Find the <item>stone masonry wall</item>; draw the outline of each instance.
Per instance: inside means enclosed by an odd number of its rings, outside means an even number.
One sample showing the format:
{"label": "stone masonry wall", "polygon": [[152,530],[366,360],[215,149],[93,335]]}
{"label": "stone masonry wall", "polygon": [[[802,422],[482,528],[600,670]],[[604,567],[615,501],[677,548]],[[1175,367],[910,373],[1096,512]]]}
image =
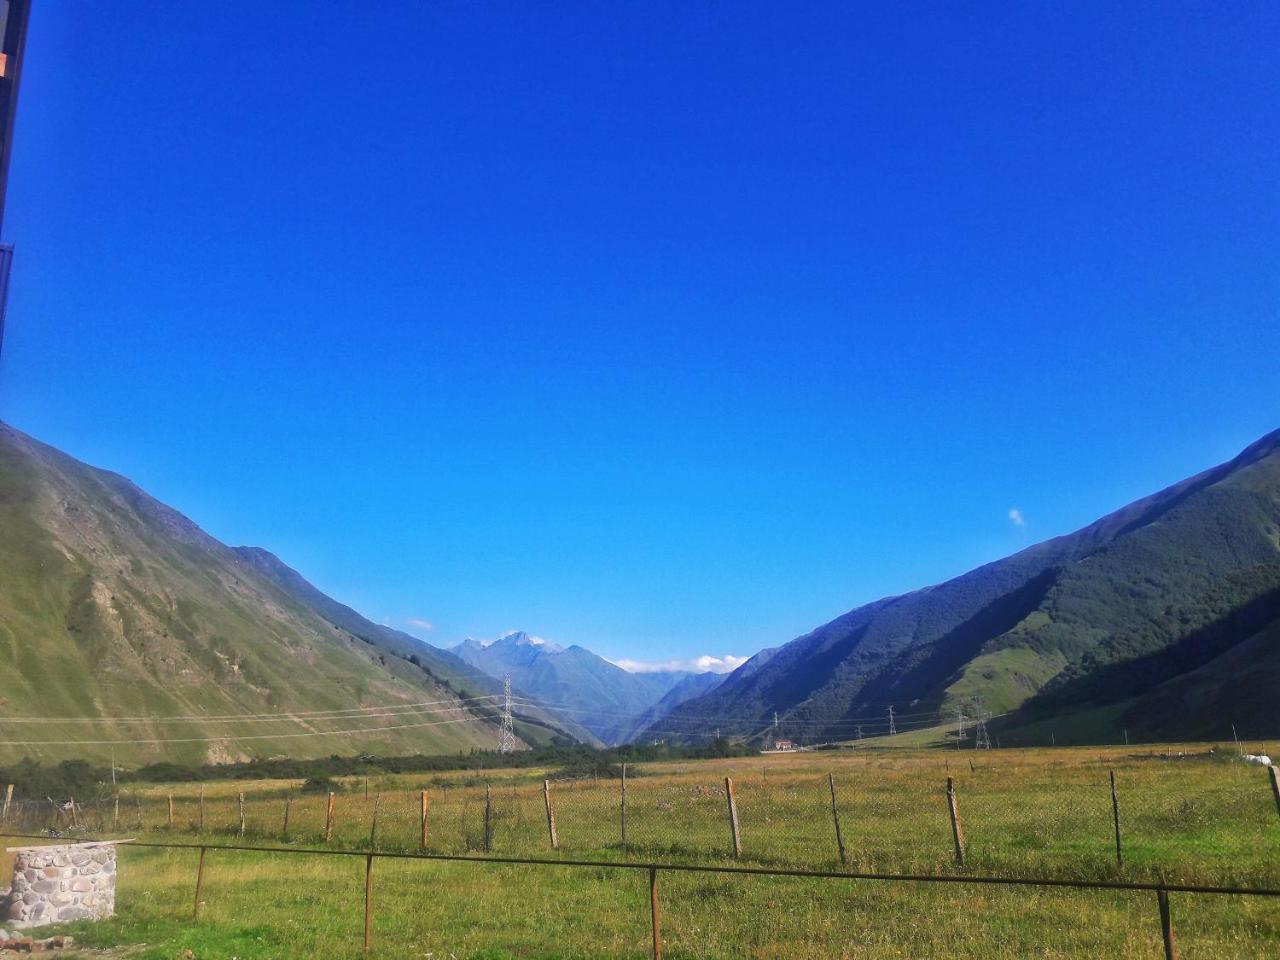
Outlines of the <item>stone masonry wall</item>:
{"label": "stone masonry wall", "polygon": [[9,850],[16,853],[12,887],[0,906],[0,922],[10,927],[24,927],[78,919],[111,917],[114,913],[116,870],[116,845],[112,843],[78,843],[74,844],[16,848]]}

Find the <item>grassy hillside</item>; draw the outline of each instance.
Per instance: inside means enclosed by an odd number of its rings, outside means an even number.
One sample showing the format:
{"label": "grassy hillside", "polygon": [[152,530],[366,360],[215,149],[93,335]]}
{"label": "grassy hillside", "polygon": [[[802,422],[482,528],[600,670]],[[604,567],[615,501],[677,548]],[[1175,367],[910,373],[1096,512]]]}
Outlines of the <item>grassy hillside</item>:
{"label": "grassy hillside", "polygon": [[[170,758],[191,762],[283,754],[306,756],[355,751],[395,753],[448,751],[496,745],[497,728],[461,702],[447,684],[385,647],[330,621],[285,592],[183,516],[151,498],[125,478],[85,465],[0,424],[0,713],[4,718],[0,758],[86,756],[131,762]],[[393,715],[361,717],[352,708],[394,706]]]}
{"label": "grassy hillside", "polygon": [[[819,739],[849,739],[857,722],[870,734],[885,732],[888,703],[920,724],[981,701],[988,713],[1017,712],[1002,724],[1011,732],[1054,716],[1091,712],[1091,737],[1113,739],[1131,722],[1151,738],[1228,734],[1233,718],[1253,737],[1280,731],[1280,716],[1266,709],[1263,678],[1274,677],[1280,651],[1258,639],[1247,666],[1224,658],[1280,617],[1280,430],[1261,439],[1233,460],[1111,514],[1078,532],[1040,544],[945,583],[863,606],[773,652],[767,662],[737,672],[716,690],[676,709],[666,725],[676,727],[699,716],[735,717],[720,724],[744,736],[761,731],[778,710],[785,729]],[[1158,697],[1161,710],[1142,714],[1146,697]],[[1245,671],[1241,680],[1226,665]]]}

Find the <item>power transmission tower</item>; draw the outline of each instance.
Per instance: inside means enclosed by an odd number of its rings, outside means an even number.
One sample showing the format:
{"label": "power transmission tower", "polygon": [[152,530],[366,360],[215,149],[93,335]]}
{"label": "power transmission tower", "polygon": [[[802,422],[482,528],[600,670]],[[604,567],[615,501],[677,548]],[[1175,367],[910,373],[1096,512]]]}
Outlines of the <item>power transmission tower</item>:
{"label": "power transmission tower", "polygon": [[893,705],[891,705],[888,712],[889,724],[889,728],[888,732],[890,736],[896,735],[896,728]]}
{"label": "power transmission tower", "polygon": [[991,750],[991,742],[988,730],[986,724],[986,716],[982,706],[981,698],[977,698],[976,706],[975,749]]}
{"label": "power transmission tower", "polygon": [[510,674],[504,675],[503,694],[503,706],[502,725],[499,743],[499,753],[504,754],[515,752],[515,740],[512,707],[512,690]]}

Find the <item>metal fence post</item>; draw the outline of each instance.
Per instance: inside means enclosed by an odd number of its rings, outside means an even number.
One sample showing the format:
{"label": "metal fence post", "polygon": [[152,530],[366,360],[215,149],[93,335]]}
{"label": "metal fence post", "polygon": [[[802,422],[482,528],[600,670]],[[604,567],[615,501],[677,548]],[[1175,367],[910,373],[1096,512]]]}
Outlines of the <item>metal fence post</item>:
{"label": "metal fence post", "polygon": [[1110,788],[1113,818],[1117,867],[1123,867],[1122,837],[1118,801],[1118,795],[1115,772],[1113,768],[1110,772]]}
{"label": "metal fence post", "polygon": [[740,825],[732,781],[731,777],[725,777],[725,790],[732,841],[732,850],[734,858],[739,858],[741,853]]}
{"label": "metal fence post", "polygon": [[627,846],[627,765],[622,763],[622,846]]}
{"label": "metal fence post", "polygon": [[491,852],[492,842],[492,812],[491,787],[489,783],[485,784],[484,833],[484,848],[485,852]]}
{"label": "metal fence post", "polygon": [[364,932],[363,943],[364,949],[367,953],[371,948],[372,893],[372,869],[374,857],[371,852],[366,858],[365,897],[364,902]]}
{"label": "metal fence post", "polygon": [[199,856],[192,919],[198,920],[202,897],[204,877],[204,870],[207,847],[201,846],[199,850]]}
{"label": "metal fence post", "polygon": [[429,840],[429,797],[427,789],[423,788],[421,792],[420,802],[421,832],[420,846],[423,851],[428,850]]}
{"label": "metal fence post", "polygon": [[1168,895],[1166,889],[1157,889],[1157,896],[1159,908],[1165,960],[1176,960],[1176,955]]}
{"label": "metal fence post", "polygon": [[836,797],[833,774],[829,772],[828,778],[831,802],[831,807],[835,832],[835,836],[838,848],[839,860],[842,865],[846,863],[846,852],[842,837],[841,827]]}
{"label": "metal fence post", "polygon": [[956,865],[964,865],[965,853],[963,833],[958,808],[954,779],[948,776],[947,781],[947,802],[953,838]]}
{"label": "metal fence post", "polygon": [[653,960],[661,960],[660,912],[659,907],[657,871],[657,867],[649,866],[649,880],[651,915],[652,941],[652,952]]}
{"label": "metal fence post", "polygon": [[544,780],[544,801],[549,839],[550,845],[552,849],[558,849],[558,839],[555,816],[554,806],[551,793],[550,780]]}

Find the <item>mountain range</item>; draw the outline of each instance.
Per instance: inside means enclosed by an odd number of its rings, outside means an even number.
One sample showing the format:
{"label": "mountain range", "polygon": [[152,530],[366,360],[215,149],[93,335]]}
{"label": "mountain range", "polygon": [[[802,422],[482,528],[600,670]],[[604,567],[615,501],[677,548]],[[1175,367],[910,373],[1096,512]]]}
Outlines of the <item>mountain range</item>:
{"label": "mountain range", "polygon": [[486,644],[470,638],[450,649],[453,655],[498,680],[509,674],[514,688],[552,710],[556,716],[573,719],[605,744],[627,743],[686,699],[711,689],[719,679],[716,674],[696,674],[685,671],[630,673],[581,646],[559,647],[517,630]]}
{"label": "mountain range", "polygon": [[899,733],[983,712],[1006,743],[1119,741],[1122,735],[1145,739],[1230,738],[1233,723],[1242,737],[1275,736],[1280,724],[1280,430],[1259,439],[1232,460],[1122,508],[1071,534],[1052,539],[943,583],[861,606],[780,647],[758,654],[709,692],[679,705],[647,732],[706,728],[706,716],[740,737],[763,739],[777,713],[780,731],[812,742],[846,740],[888,732],[888,709],[894,706]]}
{"label": "mountain range", "polygon": [[[0,725],[4,730],[0,758],[115,758],[124,763],[160,759],[202,762],[287,754],[302,757],[344,752],[435,753],[496,746],[499,732],[496,701],[497,684],[456,657],[371,622],[324,595],[265,550],[227,547],[120,475],[91,467],[0,423]],[[516,734],[530,745],[572,736],[572,730],[537,710],[522,709]]]}

